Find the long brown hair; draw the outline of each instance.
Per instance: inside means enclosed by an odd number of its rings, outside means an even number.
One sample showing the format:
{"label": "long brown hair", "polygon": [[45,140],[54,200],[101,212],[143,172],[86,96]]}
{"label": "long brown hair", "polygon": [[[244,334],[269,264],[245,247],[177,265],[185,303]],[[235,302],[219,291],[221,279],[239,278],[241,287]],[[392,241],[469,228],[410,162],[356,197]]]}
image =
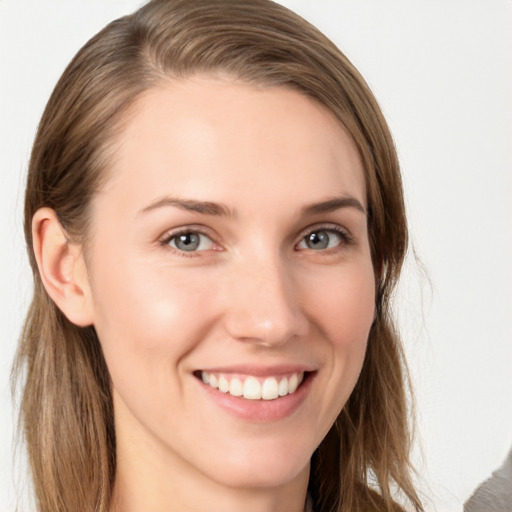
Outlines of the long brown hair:
{"label": "long brown hair", "polygon": [[400,173],[392,137],[377,103],[364,80],[345,56],[319,31],[294,13],[268,0],[153,0],[135,13],[112,22],[86,44],[72,60],[56,86],[40,122],[31,157],[25,199],[25,233],[34,279],[34,295],[21,338],[13,374],[24,381],[20,417],[25,437],[39,512],[107,511],[115,476],[116,454],[112,399],[108,370],[93,326],[82,328],[70,323],[48,296],[40,279],[32,247],[31,220],[39,207],[52,207],[71,240],[87,241],[90,199],[100,189],[112,158],[109,143],[122,126],[127,110],[145,90],[173,79],[199,74],[225,73],[243,81],[263,86],[284,86],[297,90],[327,107],[349,131],[359,150],[365,167],[368,208],[368,228],[377,289],[376,319],[371,329],[365,361],[355,389],[327,436],[313,455],[309,489],[316,512],[358,512],[403,510],[393,500],[398,493],[416,511],[423,510],[412,483],[409,457],[408,386],[400,340],[393,324],[389,303],[407,248],[407,230]]}

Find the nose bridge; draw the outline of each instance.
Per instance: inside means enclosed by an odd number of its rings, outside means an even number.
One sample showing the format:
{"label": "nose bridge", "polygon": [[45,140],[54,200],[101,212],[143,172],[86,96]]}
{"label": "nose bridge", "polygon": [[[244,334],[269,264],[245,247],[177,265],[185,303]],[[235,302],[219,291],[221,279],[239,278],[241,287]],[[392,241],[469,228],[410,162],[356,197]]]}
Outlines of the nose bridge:
{"label": "nose bridge", "polygon": [[238,339],[251,340],[266,345],[274,345],[284,343],[292,337],[304,334],[306,324],[305,319],[301,313],[294,276],[289,267],[278,252],[260,251],[254,257],[241,259],[234,270],[230,286],[232,294],[226,320],[226,327],[230,335]]}

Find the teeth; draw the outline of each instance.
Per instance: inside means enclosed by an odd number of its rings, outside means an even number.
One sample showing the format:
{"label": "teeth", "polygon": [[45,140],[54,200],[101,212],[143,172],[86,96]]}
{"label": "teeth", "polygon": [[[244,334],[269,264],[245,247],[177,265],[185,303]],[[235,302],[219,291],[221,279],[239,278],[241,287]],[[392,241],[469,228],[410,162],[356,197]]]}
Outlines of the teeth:
{"label": "teeth", "polygon": [[288,392],[291,393],[295,392],[298,386],[298,379],[297,374],[293,374],[290,378],[288,384]]}
{"label": "teeth", "polygon": [[244,381],[237,377],[229,378],[229,376],[223,375],[216,376],[215,374],[204,371],[201,374],[201,378],[204,383],[224,393],[228,393],[233,396],[240,397],[251,400],[273,400],[286,395],[294,393],[304,378],[303,372],[291,374],[287,377],[278,378],[274,377],[268,377],[262,380],[252,376],[246,377]]}
{"label": "teeth", "polygon": [[225,393],[229,391],[230,389],[230,385],[226,378],[222,376],[218,379],[218,388],[220,391]]}
{"label": "teeth", "polygon": [[233,378],[230,383],[229,393],[233,396],[234,396],[238,397],[243,395],[243,385],[239,378]]}
{"label": "teeth", "polygon": [[285,376],[280,382],[278,388],[278,392],[279,396],[283,396],[287,395],[289,391],[288,380]]}
{"label": "teeth", "polygon": [[257,400],[261,399],[261,386],[259,382],[256,378],[252,377],[248,377],[245,381],[243,387],[243,394],[244,398],[253,400]]}
{"label": "teeth", "polygon": [[261,395],[263,399],[268,400],[276,399],[279,395],[278,390],[278,384],[276,378],[267,378],[263,383],[261,391]]}

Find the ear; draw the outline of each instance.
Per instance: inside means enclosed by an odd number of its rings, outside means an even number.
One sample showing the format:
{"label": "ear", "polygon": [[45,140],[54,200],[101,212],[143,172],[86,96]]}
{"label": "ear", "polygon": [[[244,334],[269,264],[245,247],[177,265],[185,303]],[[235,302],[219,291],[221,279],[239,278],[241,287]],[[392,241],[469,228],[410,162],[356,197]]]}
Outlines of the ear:
{"label": "ear", "polygon": [[92,297],[85,263],[81,246],[69,242],[54,210],[45,207],[38,210],[32,220],[32,226],[33,248],[42,282],[48,294],[57,306],[72,323],[84,327],[93,324]]}

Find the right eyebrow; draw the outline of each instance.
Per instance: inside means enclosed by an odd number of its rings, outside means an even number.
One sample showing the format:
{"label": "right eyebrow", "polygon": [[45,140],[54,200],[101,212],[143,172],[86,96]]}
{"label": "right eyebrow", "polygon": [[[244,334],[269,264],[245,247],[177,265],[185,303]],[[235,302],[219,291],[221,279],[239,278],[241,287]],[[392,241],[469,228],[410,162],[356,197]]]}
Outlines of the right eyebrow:
{"label": "right eyebrow", "polygon": [[235,217],[237,212],[220,203],[190,199],[186,199],[166,196],[155,201],[138,212],[141,214],[149,212],[159,208],[172,207],[176,207],[184,210],[191,211],[206,215],[228,217]]}

